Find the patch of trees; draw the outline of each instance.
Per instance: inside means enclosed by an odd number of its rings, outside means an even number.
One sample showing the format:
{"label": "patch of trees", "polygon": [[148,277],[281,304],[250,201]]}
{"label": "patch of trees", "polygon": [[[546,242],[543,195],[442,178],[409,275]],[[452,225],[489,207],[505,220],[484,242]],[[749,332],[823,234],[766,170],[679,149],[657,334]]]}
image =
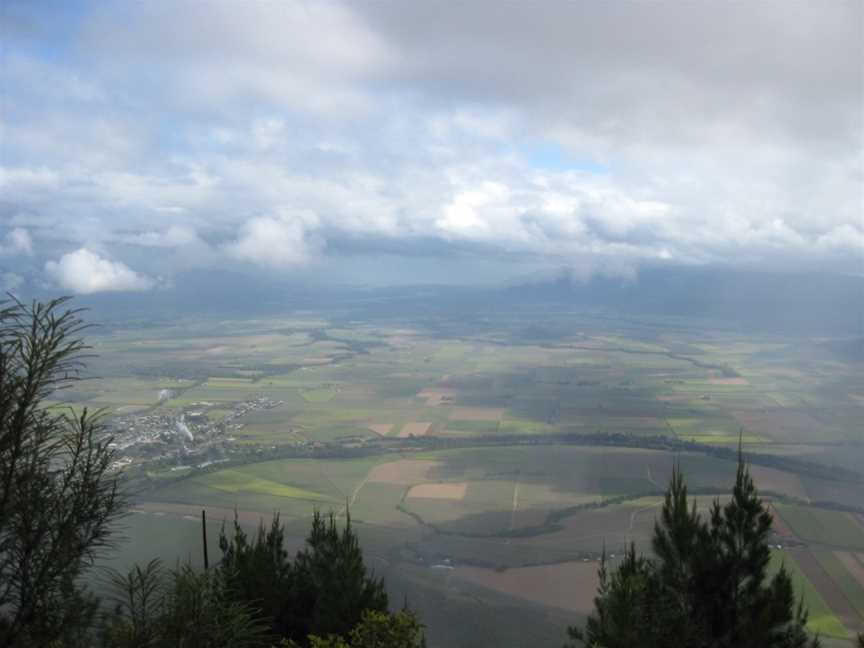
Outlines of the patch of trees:
{"label": "patch of trees", "polygon": [[679,470],[675,469],[652,539],[653,557],[638,556],[632,544],[619,567],[610,573],[603,560],[594,611],[583,628],[572,627],[567,630],[573,644],[601,648],[818,648],[820,642],[806,633],[807,614],[802,602],[796,602],[791,578],[783,566],[773,575],[768,574],[771,555],[768,542],[773,518],[759,497],[747,467],[740,458],[731,500],[723,506],[716,500],[705,518],[688,499],[687,486]]}
{"label": "patch of trees", "polygon": [[205,648],[215,646],[262,648],[278,645],[288,648],[419,648],[423,641],[422,627],[414,613],[407,609],[394,613],[388,612],[388,599],[382,580],[374,578],[365,567],[359,543],[349,521],[341,529],[333,515],[326,517],[316,512],[306,543],[291,562],[284,547],[284,529],[276,515],[269,529],[261,525],[252,540],[235,520],[230,532],[223,531],[219,540],[223,556],[219,564],[209,571],[197,572],[187,565],[165,572],[157,560],[113,578],[114,609],[101,620],[101,645],[107,648],[172,647]]}

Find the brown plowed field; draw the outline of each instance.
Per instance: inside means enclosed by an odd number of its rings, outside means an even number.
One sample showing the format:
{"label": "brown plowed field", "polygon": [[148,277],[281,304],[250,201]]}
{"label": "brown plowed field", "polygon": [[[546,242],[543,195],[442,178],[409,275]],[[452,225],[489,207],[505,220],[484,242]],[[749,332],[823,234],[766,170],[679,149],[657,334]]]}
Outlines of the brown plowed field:
{"label": "brown plowed field", "polygon": [[504,412],[504,408],[472,407],[454,407],[450,415],[450,420],[463,420],[492,421],[500,421]]}
{"label": "brown plowed field", "polygon": [[760,491],[772,491],[784,494],[805,500],[808,500],[808,495],[798,476],[792,473],[772,468],[761,466],[750,466],[750,472],[757,486]]}
{"label": "brown plowed field", "polygon": [[847,629],[860,630],[862,625],[860,618],[856,611],[843,593],[809,550],[805,548],[798,547],[788,549],[788,554],[792,556],[807,578]]}
{"label": "brown plowed field", "polygon": [[550,565],[512,568],[501,571],[487,568],[460,566],[452,574],[457,578],[500,592],[544,605],[586,614],[593,610],[593,600],[597,592],[599,563],[594,561],[588,562],[568,562]]}
{"label": "brown plowed field", "polygon": [[387,436],[392,430],[395,424],[389,423],[372,423],[365,426],[370,430],[381,436]]}
{"label": "brown plowed field", "polygon": [[850,552],[834,551],[835,556],[862,587],[864,587],[864,555],[860,554],[856,555]]}
{"label": "brown plowed field", "polygon": [[397,437],[403,438],[411,436],[423,436],[427,434],[431,426],[431,422],[412,422],[404,424]]}
{"label": "brown plowed field", "polygon": [[784,520],[775,507],[771,506],[770,509],[773,519],[772,527],[778,535],[792,537],[796,537],[794,532]]}

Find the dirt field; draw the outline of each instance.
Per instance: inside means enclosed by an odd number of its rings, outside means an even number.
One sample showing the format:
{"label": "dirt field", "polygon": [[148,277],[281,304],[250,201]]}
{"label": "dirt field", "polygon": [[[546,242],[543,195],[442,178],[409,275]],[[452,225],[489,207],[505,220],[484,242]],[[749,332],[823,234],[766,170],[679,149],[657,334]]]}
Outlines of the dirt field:
{"label": "dirt field", "polygon": [[750,472],[756,484],[757,488],[761,491],[772,491],[784,494],[808,501],[808,495],[798,476],[794,474],[772,468],[761,466],[750,466]]}
{"label": "dirt field", "polygon": [[500,421],[504,412],[504,408],[470,407],[454,407],[450,415],[451,420],[458,420],[495,421]]}
{"label": "dirt field", "polygon": [[600,563],[591,562],[568,562],[551,565],[515,568],[499,571],[487,568],[460,566],[452,573],[455,577],[493,590],[541,604],[586,614],[593,610],[593,600],[597,592],[598,580],[597,571]]}
{"label": "dirt field", "polygon": [[400,460],[377,465],[369,473],[368,481],[372,483],[379,483],[412,485],[424,481],[432,468],[439,464],[434,461],[412,460]]}
{"label": "dirt field", "polygon": [[834,555],[862,587],[864,587],[864,555],[860,554],[857,555],[850,552],[835,551]]}
{"label": "dirt field", "polygon": [[397,437],[403,438],[411,436],[425,436],[431,426],[431,422],[412,422],[404,424]]}
{"label": "dirt field", "polygon": [[463,500],[467,490],[467,483],[464,482],[460,483],[434,483],[422,484],[414,486],[408,492],[407,497],[412,498],[423,498],[453,500]]}
{"label": "dirt field", "polygon": [[365,426],[372,431],[381,436],[386,436],[390,434],[394,426],[392,423],[372,423]]}
{"label": "dirt field", "polygon": [[810,551],[805,548],[796,547],[788,549],[789,555],[793,556],[801,570],[847,629],[859,630],[862,624],[859,616],[846,597],[813,555]]}
{"label": "dirt field", "polygon": [[771,509],[771,513],[773,517],[773,528],[776,533],[781,536],[792,537],[796,537],[794,532],[782,518],[777,510],[772,505]]}

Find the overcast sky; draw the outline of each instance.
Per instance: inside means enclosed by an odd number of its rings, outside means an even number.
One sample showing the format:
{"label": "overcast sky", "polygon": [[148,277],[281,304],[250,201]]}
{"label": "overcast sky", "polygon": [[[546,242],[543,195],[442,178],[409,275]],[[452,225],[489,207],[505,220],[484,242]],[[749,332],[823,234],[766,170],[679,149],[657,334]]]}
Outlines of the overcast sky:
{"label": "overcast sky", "polygon": [[269,278],[323,277],[336,282],[502,281],[544,268],[571,268],[580,278],[596,274],[634,277],[645,264],[692,264],[864,273],[864,124],[862,2],[620,2],[270,1],[22,2],[2,0],[0,91],[0,287],[22,290],[31,284],[84,294],[112,290],[169,290],[186,269],[235,269]]}

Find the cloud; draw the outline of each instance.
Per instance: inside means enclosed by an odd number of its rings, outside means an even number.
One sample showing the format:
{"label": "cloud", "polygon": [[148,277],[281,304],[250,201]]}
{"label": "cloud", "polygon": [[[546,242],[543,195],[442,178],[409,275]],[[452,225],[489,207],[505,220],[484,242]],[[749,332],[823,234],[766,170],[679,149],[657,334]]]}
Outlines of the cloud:
{"label": "cloud", "polygon": [[193,245],[204,245],[193,228],[173,225],[162,231],[158,231],[150,230],[122,237],[121,241],[146,247],[165,248],[174,248]]}
{"label": "cloud", "polygon": [[26,229],[20,228],[15,228],[8,232],[0,244],[0,256],[29,255],[33,255],[33,248],[31,235]]}
{"label": "cloud", "polygon": [[233,258],[261,266],[279,269],[289,268],[309,261],[312,247],[307,238],[303,219],[285,216],[253,218],[243,225],[239,239],[225,246],[227,253]]}
{"label": "cloud", "polygon": [[[860,210],[863,175],[862,3],[789,4],[780,0],[731,4],[657,2],[616,5],[549,0],[541,6],[478,0],[444,12],[434,3],[235,3],[224,0],[176,5],[159,1],[144,3],[108,2],[82,6],[72,22],[59,24],[36,3],[17,6],[39,30],[7,30],[14,43],[0,79],[10,101],[0,120],[5,151],[0,169],[0,222],[27,232],[32,244],[14,243],[16,252],[39,269],[66,250],[81,248],[134,266],[144,279],[196,268],[253,264],[274,275],[289,274],[300,265],[345,265],[340,249],[370,261],[383,250],[393,259],[471,253],[494,261],[505,256],[514,275],[524,265],[574,265],[581,275],[633,269],[646,262],[781,265],[808,263],[813,271],[860,270],[862,236]],[[0,246],[13,249],[7,234]]]}
{"label": "cloud", "polygon": [[24,284],[24,278],[18,274],[8,272],[4,273],[0,273],[0,290],[7,292],[13,292]]}
{"label": "cloud", "polygon": [[57,261],[48,261],[45,266],[45,271],[62,289],[69,290],[77,294],[89,294],[110,291],[142,291],[152,289],[156,283],[151,279],[134,271],[121,262],[108,260],[85,248],[81,248],[75,251],[65,254]]}

